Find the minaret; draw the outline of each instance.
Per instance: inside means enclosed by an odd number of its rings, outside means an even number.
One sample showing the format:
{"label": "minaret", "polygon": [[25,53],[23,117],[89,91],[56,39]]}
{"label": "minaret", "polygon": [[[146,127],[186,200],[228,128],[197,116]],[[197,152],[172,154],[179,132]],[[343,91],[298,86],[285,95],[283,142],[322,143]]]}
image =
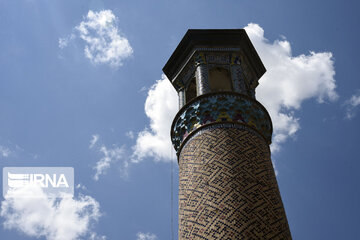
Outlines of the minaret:
{"label": "minaret", "polygon": [[211,239],[292,239],[271,160],[270,146],[272,134],[272,123],[268,112],[255,98],[255,90],[259,79],[266,70],[248,37],[244,29],[232,29],[230,30],[188,30],[163,69],[164,72],[178,93],[180,109],[173,122],[171,129],[171,139],[178,156],[179,170],[179,240]]}

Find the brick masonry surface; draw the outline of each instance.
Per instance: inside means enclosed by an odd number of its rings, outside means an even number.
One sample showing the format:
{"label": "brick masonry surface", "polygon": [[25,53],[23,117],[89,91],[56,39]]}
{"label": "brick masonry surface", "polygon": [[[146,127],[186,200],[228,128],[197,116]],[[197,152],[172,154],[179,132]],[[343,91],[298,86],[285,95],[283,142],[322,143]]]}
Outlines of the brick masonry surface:
{"label": "brick masonry surface", "polygon": [[191,137],[183,147],[179,156],[180,177],[179,192],[179,239],[183,240],[200,239],[214,240],[219,239],[227,240],[231,239],[291,239],[290,232],[270,157],[270,151],[268,145],[262,137],[254,131],[245,127],[240,128],[216,126],[203,129]]}

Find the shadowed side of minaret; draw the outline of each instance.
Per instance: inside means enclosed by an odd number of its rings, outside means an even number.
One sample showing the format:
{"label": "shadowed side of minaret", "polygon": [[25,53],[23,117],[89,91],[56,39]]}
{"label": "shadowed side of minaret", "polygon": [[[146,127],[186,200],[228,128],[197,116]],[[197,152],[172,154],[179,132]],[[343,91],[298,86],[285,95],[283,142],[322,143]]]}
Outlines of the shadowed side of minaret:
{"label": "shadowed side of minaret", "polygon": [[171,133],[171,138],[178,155],[179,167],[179,239],[292,239],[271,161],[269,145],[271,143],[272,125],[268,112],[255,98],[255,90],[259,79],[266,71],[244,29],[234,29],[232,30],[189,30],[184,37],[163,69],[165,73],[179,94],[179,104],[181,108],[173,121]]}

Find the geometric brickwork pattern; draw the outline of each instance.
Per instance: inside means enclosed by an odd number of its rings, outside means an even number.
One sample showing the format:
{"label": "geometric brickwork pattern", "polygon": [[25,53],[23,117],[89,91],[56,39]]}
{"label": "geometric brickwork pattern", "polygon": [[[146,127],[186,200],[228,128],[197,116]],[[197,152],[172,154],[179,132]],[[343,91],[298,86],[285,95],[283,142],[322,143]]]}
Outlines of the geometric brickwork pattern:
{"label": "geometric brickwork pattern", "polygon": [[264,138],[250,128],[244,127],[228,126],[219,124],[214,126],[204,128],[190,138],[182,148],[179,157],[179,239],[183,240],[194,239],[222,240],[245,239],[291,239],[290,232],[270,157],[270,150]]}

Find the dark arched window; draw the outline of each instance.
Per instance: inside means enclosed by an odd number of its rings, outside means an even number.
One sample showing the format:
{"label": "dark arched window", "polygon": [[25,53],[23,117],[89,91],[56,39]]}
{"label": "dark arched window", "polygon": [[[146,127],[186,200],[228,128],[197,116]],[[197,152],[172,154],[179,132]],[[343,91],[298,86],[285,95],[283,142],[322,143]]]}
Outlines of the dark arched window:
{"label": "dark arched window", "polygon": [[211,91],[211,92],[224,91],[232,91],[231,77],[230,74],[229,70],[224,68],[219,67],[215,67],[209,70],[209,83]]}
{"label": "dark arched window", "polygon": [[195,78],[196,77],[192,78],[187,88],[185,93],[186,103],[190,102],[189,101],[197,96],[196,86],[196,82]]}

